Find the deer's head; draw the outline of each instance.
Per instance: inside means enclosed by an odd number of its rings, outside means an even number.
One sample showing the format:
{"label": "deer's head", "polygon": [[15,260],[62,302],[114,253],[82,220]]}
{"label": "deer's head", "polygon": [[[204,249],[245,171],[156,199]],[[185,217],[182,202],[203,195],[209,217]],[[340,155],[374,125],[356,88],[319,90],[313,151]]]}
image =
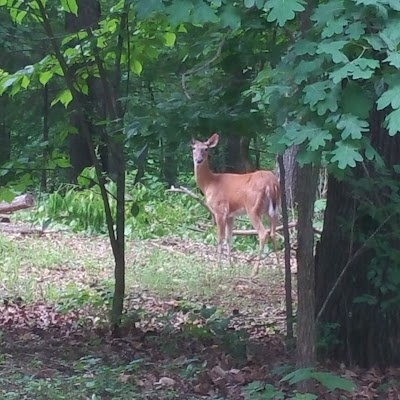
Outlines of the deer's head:
{"label": "deer's head", "polygon": [[214,147],[218,144],[219,140],[219,135],[215,132],[208,140],[204,142],[196,140],[192,140],[193,159],[195,167],[196,166],[201,165],[208,157],[208,149]]}

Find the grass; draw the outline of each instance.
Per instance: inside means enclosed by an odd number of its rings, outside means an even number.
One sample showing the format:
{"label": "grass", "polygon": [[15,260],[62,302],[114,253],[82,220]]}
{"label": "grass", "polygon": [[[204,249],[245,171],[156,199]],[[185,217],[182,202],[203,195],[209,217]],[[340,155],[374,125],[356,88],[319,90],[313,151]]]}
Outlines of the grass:
{"label": "grass", "polygon": [[[0,297],[21,298],[26,302],[44,301],[54,303],[85,290],[92,293],[97,293],[99,288],[108,290],[112,288],[113,272],[113,257],[106,238],[99,237],[64,235],[47,235],[40,237],[10,237],[0,234],[0,253],[2,264],[0,271]],[[159,244],[163,241],[132,241],[127,243],[127,293],[138,290],[146,289],[162,297],[181,297],[206,300],[220,298],[223,293],[223,301],[231,302],[235,298],[239,301],[247,301],[237,289],[243,280],[249,279],[252,268],[237,261],[232,267],[224,264],[217,268],[208,258],[215,253],[214,247],[203,246],[194,254],[190,253],[190,243],[176,240],[173,245]],[[263,268],[258,281],[263,287],[263,281],[268,280],[271,289],[264,292],[268,297],[282,283],[283,277],[282,269]]]}
{"label": "grass", "polygon": [[[75,325],[81,326],[68,313],[77,310],[89,310],[85,316],[92,318],[97,315],[105,321],[113,283],[113,258],[107,238],[81,235],[57,234],[38,236],[5,235],[0,233],[0,298],[10,301],[23,301],[26,313],[33,312],[33,318],[47,318],[41,304],[55,307],[49,311],[50,318],[56,310],[64,313],[66,321],[61,324],[61,333],[49,335],[48,331],[38,328],[16,333],[7,329],[0,331],[1,348],[0,363],[0,399],[46,400],[77,399],[194,399],[200,396],[186,397],[187,386],[201,375],[209,362],[197,357],[204,351],[197,347],[202,340],[214,340],[215,335],[194,324],[193,320],[184,320],[190,329],[179,335],[148,338],[145,352],[135,339],[120,344],[108,339],[91,329],[80,332]],[[250,282],[251,267],[238,258],[232,268],[225,265],[216,269],[214,261],[215,247],[172,238],[147,241],[127,241],[127,318],[136,311],[141,313],[145,331],[161,324],[173,330],[187,316],[179,310],[216,306],[219,310],[213,323],[216,330],[219,323],[225,333],[224,316],[239,310],[251,326],[258,315],[259,321],[273,323],[274,315],[282,312],[283,284],[283,273],[281,269],[263,268],[257,282]],[[234,354],[238,338],[233,335],[224,337],[224,346]],[[157,383],[162,377],[172,375],[177,382],[187,382],[173,387]],[[193,338],[200,340],[193,349]],[[222,351],[216,346],[214,350],[218,355]]]}

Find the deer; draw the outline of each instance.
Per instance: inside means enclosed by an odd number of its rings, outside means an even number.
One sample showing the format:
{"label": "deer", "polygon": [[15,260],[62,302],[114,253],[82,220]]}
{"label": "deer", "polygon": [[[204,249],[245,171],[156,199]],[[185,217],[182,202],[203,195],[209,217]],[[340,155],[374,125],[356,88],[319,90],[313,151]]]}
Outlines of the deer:
{"label": "deer", "polygon": [[[280,183],[272,171],[262,170],[243,174],[227,173],[214,173],[209,169],[208,150],[217,146],[219,139],[219,135],[215,133],[205,141],[192,140],[193,161],[195,178],[197,185],[205,197],[206,204],[211,211],[217,227],[217,264],[220,266],[224,240],[227,246],[227,257],[230,266],[232,262],[231,255],[233,229],[234,221],[237,216],[247,214],[253,227],[257,231],[259,242],[259,254],[253,272],[253,276],[258,275],[259,267],[266,242],[271,237],[275,254],[277,250],[277,246],[275,233],[278,220],[278,211],[280,203]],[[263,216],[267,216],[270,223],[270,232],[266,229],[262,221]]]}

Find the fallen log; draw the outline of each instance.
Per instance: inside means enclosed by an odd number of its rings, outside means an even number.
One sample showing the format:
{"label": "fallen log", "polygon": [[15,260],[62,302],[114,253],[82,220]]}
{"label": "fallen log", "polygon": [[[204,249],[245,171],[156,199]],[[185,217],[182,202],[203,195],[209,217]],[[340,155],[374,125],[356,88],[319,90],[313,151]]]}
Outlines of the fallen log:
{"label": "fallen log", "polygon": [[30,208],[35,205],[33,204],[35,203],[33,195],[29,194],[24,194],[14,198],[14,200],[10,203],[4,201],[0,203],[0,213],[9,213],[24,209]]}

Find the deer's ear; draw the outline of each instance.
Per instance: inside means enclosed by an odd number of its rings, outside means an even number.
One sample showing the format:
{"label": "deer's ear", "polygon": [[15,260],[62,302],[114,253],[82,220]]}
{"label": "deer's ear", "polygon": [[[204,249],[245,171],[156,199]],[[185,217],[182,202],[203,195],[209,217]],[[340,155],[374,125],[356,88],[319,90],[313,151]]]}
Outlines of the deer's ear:
{"label": "deer's ear", "polygon": [[206,144],[207,142],[208,147],[212,148],[216,146],[218,144],[219,140],[219,135],[216,133],[215,133],[207,140]]}
{"label": "deer's ear", "polygon": [[191,143],[190,141],[190,146],[193,148],[195,145],[197,141],[196,140],[192,138]]}

